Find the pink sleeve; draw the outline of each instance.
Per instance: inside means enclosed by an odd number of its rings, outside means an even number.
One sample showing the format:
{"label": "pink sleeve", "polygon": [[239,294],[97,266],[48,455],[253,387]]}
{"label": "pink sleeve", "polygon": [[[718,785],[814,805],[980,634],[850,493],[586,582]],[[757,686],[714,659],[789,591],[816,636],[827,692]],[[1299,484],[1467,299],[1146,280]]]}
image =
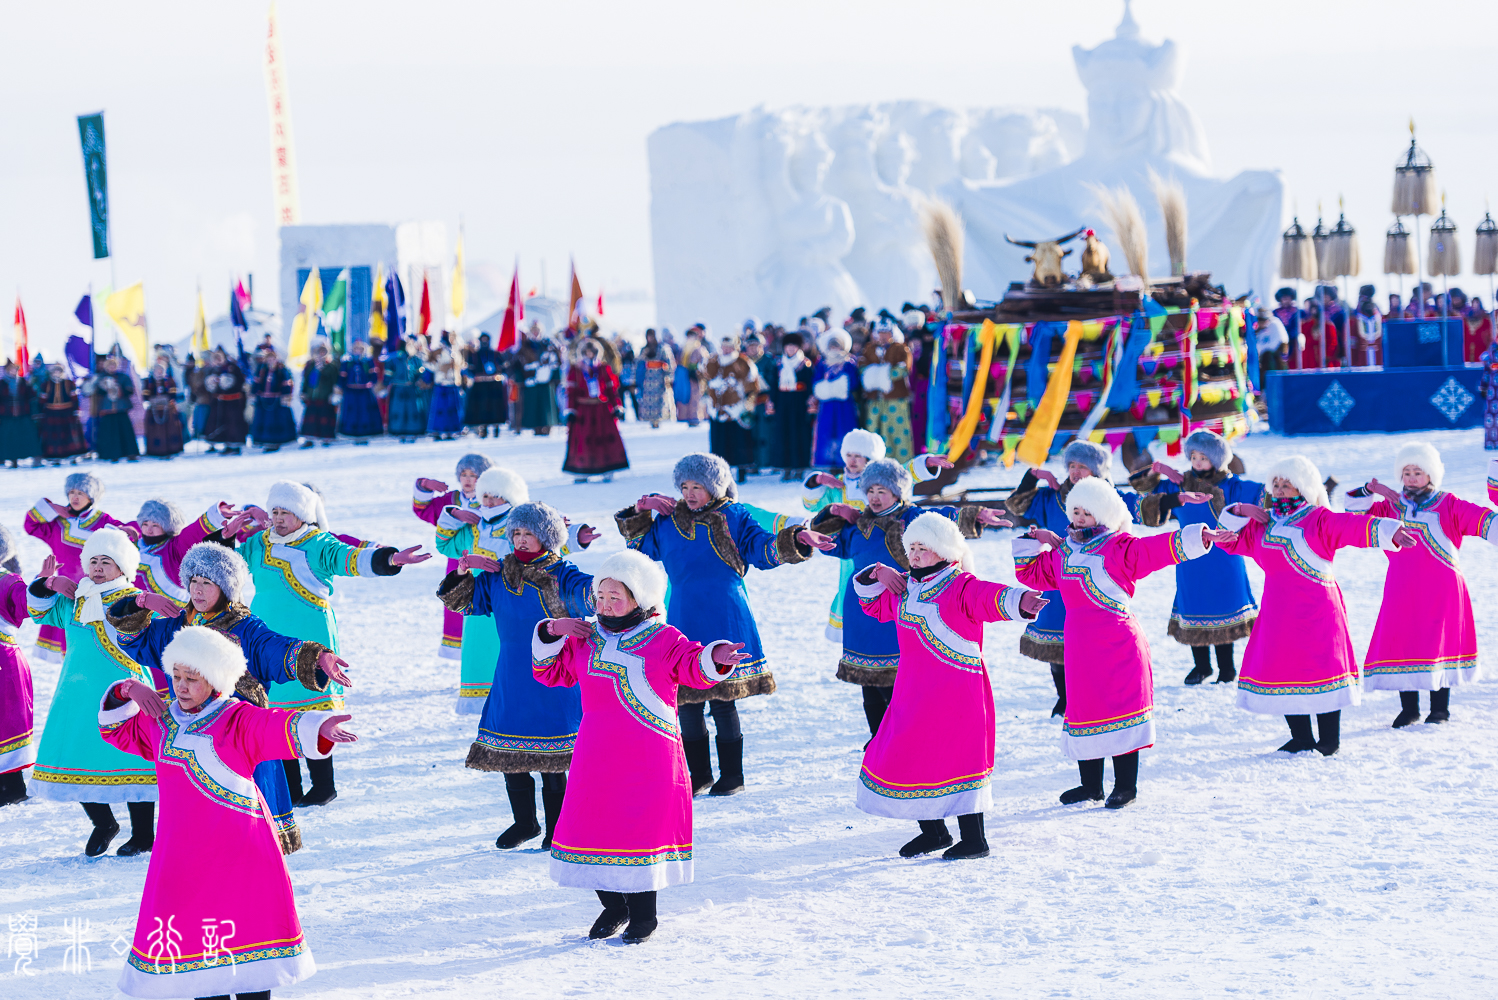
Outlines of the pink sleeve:
{"label": "pink sleeve", "polygon": [[1025,592],[1025,588],[1008,586],[1003,584],[986,581],[970,576],[966,581],[960,598],[962,611],[971,620],[977,622],[1018,621],[1021,617],[1018,601]]}
{"label": "pink sleeve", "polygon": [[257,764],[264,761],[302,758],[327,759],[336,745],[319,737],[319,730],[334,712],[279,709],[263,709],[245,702],[238,702],[225,710],[235,712],[230,724],[229,739],[247,761]]}
{"label": "pink sleeve", "polygon": [[58,515],[47,505],[45,500],[41,500],[27,512],[24,521],[24,529],[27,534],[44,542],[54,555],[58,555],[59,544],[62,526]]}
{"label": "pink sleeve", "polygon": [[157,738],[161,731],[160,725],[143,713],[135,702],[128,700],[118,707],[106,709],[104,705],[119,684],[110,684],[101,699],[98,722],[101,739],[119,750],[152,761],[156,759]]}
{"label": "pink sleeve", "polygon": [[0,616],[12,625],[18,627],[30,617],[27,608],[27,582],[18,574],[7,573],[0,576]]}
{"label": "pink sleeve", "polygon": [[567,635],[554,640],[544,640],[539,633],[542,623],[538,623],[532,633],[533,675],[538,682],[549,687],[569,687],[577,684],[579,660],[588,656],[588,641]]}
{"label": "pink sleeve", "polygon": [[668,663],[668,674],[677,684],[707,690],[728,675],[719,675],[716,664],[711,661],[712,649],[722,642],[716,642],[705,645],[686,638],[678,632],[670,647],[663,651],[663,659]]}
{"label": "pink sleeve", "polygon": [[415,515],[422,520],[434,526],[446,507],[457,503],[458,492],[453,490],[443,494],[429,494],[417,487],[413,487],[413,497],[412,508]]}
{"label": "pink sleeve", "polygon": [[1228,543],[1218,543],[1218,547],[1223,551],[1230,554],[1252,558],[1257,555],[1259,541],[1262,536],[1264,528],[1259,522],[1250,520],[1247,524],[1235,531],[1235,539]]}
{"label": "pink sleeve", "polygon": [[1381,543],[1380,535],[1390,535],[1400,524],[1395,519],[1334,512],[1323,509],[1321,515],[1315,519],[1314,525],[1306,533],[1313,549],[1326,558],[1330,558],[1339,549],[1345,547],[1374,548],[1387,548],[1392,546]]}
{"label": "pink sleeve", "polygon": [[1137,581],[1157,571],[1185,561],[1189,558],[1183,536],[1184,528],[1173,532],[1142,537],[1122,535],[1118,549],[1119,564],[1130,581]]}
{"label": "pink sleeve", "polygon": [[1039,551],[1038,543],[1025,539],[1038,547],[1033,554],[1019,546],[1020,540],[1016,540],[1014,557],[1016,568],[1016,578],[1019,583],[1036,590],[1043,591],[1056,590],[1058,586],[1056,568],[1061,555],[1054,550]]}
{"label": "pink sleeve", "polygon": [[[1451,495],[1446,513],[1441,520],[1449,522],[1446,526],[1449,534],[1476,537],[1492,542],[1498,539],[1498,512]],[[1450,529],[1455,528],[1454,534]]]}
{"label": "pink sleeve", "polygon": [[205,540],[208,536],[226,523],[214,506],[209,512],[190,522],[167,543],[167,554],[172,561],[179,564],[189,549]]}
{"label": "pink sleeve", "polygon": [[[866,614],[878,621],[883,622],[895,621],[898,617],[900,597],[877,582],[869,589],[855,581],[855,590],[858,595],[861,606]],[[877,587],[877,592],[870,592]]]}

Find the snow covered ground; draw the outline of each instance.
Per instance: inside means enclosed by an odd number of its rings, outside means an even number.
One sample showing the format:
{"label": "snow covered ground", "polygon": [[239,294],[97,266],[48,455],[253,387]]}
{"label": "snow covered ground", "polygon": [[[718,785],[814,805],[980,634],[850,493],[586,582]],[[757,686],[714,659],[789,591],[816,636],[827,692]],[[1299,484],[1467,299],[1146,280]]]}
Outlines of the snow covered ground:
{"label": "snow covered ground", "polygon": [[[1139,801],[1121,812],[1055,802],[1077,771],[1059,752],[1048,669],[1017,655],[1018,626],[992,626],[985,642],[999,718],[994,811],[987,816],[992,858],[962,864],[897,858],[915,825],[862,815],[852,802],[866,726],[857,688],[833,679],[838,650],[822,636],[822,619],[838,574],[830,558],[747,577],[780,691],[742,702],[748,793],[696,802],[696,883],[661,894],[661,931],[638,949],[584,939],[598,906],[592,894],[555,887],[539,849],[498,853],[492,840],[510,821],[501,780],[462,766],[477,720],[452,713],[458,664],[439,659],[438,559],[389,579],[339,581],[335,599],[347,655],[360,679],[349,701],[362,742],[339,752],[339,799],[330,807],[299,811],[306,847],[288,860],[319,974],[279,997],[835,996],[1196,997],[1493,996],[1498,986],[1491,932],[1498,924],[1498,877],[1493,832],[1498,685],[1459,689],[1450,725],[1390,730],[1398,696],[1381,691],[1345,714],[1340,755],[1277,755],[1285,723],[1236,710],[1229,686],[1183,687],[1190,653],[1164,634],[1174,582],[1167,572],[1143,582],[1134,605],[1155,649],[1158,747],[1144,753]],[[409,486],[418,475],[451,479],[456,457],[477,447],[530,479],[533,495],[606,532],[577,562],[589,570],[622,545],[610,514],[646,491],[669,490],[672,461],[706,445],[706,430],[626,425],[633,468],[610,484],[573,485],[560,471],[560,438],[373,446],[93,468],[108,484],[103,508],[128,519],[154,494],[198,511],[217,499],[263,502],[269,483],[284,476],[319,483],[335,526],[392,544],[431,543],[431,532],[409,512]],[[148,859],[82,858],[87,822],[77,805],[32,802],[0,810],[0,912],[38,917],[41,952],[29,977],[0,964],[0,995],[10,998],[110,997],[133,922]],[[1400,436],[1283,439],[1259,435],[1241,444],[1251,475],[1284,451],[1302,452],[1345,483],[1388,476]],[[1335,560],[1361,653],[1379,608],[1385,557],[1346,550]],[[1485,503],[1481,431],[1422,434],[1444,451],[1449,490]],[[38,495],[61,498],[63,470],[0,472],[0,515],[14,533]],[[1498,647],[1490,600],[1498,589],[1498,561],[1486,545],[1468,540],[1465,559],[1486,660]],[[1008,542],[995,534],[975,545],[980,575],[1013,582]],[[746,500],[789,513],[800,509],[796,489],[763,477],[742,490]],[[73,918],[88,921],[89,971],[63,971]],[[35,664],[39,733],[59,668]],[[234,876],[234,863],[204,844],[199,871]],[[46,552],[25,538],[24,569],[32,575]],[[1013,483],[1020,472],[998,469],[969,478]]]}

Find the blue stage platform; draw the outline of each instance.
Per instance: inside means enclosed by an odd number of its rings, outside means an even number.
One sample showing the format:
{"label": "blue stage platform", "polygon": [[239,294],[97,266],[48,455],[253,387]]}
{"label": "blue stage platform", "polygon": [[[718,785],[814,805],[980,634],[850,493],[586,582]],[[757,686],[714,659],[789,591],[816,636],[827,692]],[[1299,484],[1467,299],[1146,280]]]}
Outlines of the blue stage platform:
{"label": "blue stage platform", "polygon": [[1476,386],[1483,369],[1477,364],[1465,366],[1330,369],[1265,373],[1265,398],[1271,430],[1284,435],[1383,432],[1481,427],[1484,407]]}

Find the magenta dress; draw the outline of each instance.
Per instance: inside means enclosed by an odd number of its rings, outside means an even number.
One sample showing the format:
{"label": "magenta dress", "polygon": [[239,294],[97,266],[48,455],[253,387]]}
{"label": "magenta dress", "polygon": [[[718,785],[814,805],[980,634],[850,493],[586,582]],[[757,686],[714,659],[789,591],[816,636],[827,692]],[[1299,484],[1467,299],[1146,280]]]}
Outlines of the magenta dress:
{"label": "magenta dress", "polygon": [[854,591],[865,613],[879,622],[896,622],[901,659],[889,708],[864,754],[856,800],[857,808],[875,815],[926,821],[984,812],[992,806],[990,783],[995,751],[995,712],[990,679],[982,658],[983,624],[989,622],[1021,620],[1019,601],[1025,589],[986,582],[952,564],[923,581],[909,579],[905,596],[896,595],[879,582],[865,584],[861,575],[854,578]]}
{"label": "magenta dress", "polygon": [[[180,578],[180,564],[189,549],[223,527],[226,522],[216,503],[197,519],[189,523],[179,532],[166,539],[154,541],[143,536],[139,538],[137,545],[140,555],[140,563],[134,584],[138,589],[163,596],[184,607],[189,603],[190,597],[185,584]],[[132,521],[128,525],[139,532],[139,525]]]}
{"label": "magenta dress", "polygon": [[173,700],[166,716],[154,721],[130,701],[112,710],[103,707],[116,685],[110,685],[100,703],[99,730],[105,742],[156,764],[161,805],[156,843],[151,855],[133,939],[117,988],[128,996],[146,998],[202,997],[280,989],[310,977],[317,970],[296,913],[291,883],[268,806],[252,777],[256,764],[266,760],[328,757],[333,744],[319,740],[318,729],[332,713],[259,708],[225,694],[189,715]]}
{"label": "magenta dress", "polygon": [[[81,550],[93,532],[107,526],[124,526],[122,522],[90,505],[82,514],[60,516],[44,499],[38,501],[27,513],[24,524],[26,533],[46,543],[57,561],[57,573],[78,583],[84,576],[81,564]],[[42,625],[36,643],[38,659],[60,663],[65,651],[65,638],[63,630],[53,625]]]}
{"label": "magenta dress", "polygon": [[37,742],[33,735],[34,717],[33,687],[31,669],[19,641],[20,624],[28,619],[26,583],[17,573],[0,574],[0,773],[15,772],[32,765],[36,760]]}
{"label": "magenta dress", "polygon": [[1498,544],[1498,513],[1445,492],[1435,492],[1420,504],[1404,498],[1398,507],[1377,495],[1344,497],[1344,507],[1349,511],[1399,520],[1420,542],[1412,548],[1385,552],[1389,562],[1380,611],[1363,666],[1366,688],[1403,691],[1437,690],[1473,682],[1478,678],[1477,639],[1471,600],[1458,555],[1463,537],[1477,537]]}
{"label": "magenta dress", "polygon": [[692,788],[682,746],[677,709],[677,686],[709,689],[721,679],[710,655],[719,642],[697,643],[653,617],[627,631],[613,634],[595,624],[590,638],[563,637],[550,642],[540,639],[540,625],[532,634],[533,672],[540,683],[557,688],[580,684],[583,714],[573,752],[567,791],[552,841],[550,875],[561,886],[630,893],[650,891],[693,881]]}
{"label": "magenta dress", "polygon": [[1221,526],[1237,533],[1236,541],[1220,547],[1226,552],[1253,558],[1265,574],[1261,608],[1246,647],[1238,681],[1237,706],[1253,712],[1276,715],[1303,715],[1327,713],[1361,703],[1358,665],[1349,634],[1345,604],[1331,566],[1336,550],[1345,547],[1393,549],[1392,535],[1401,526],[1397,520],[1334,512],[1326,508],[1307,504],[1284,516],[1272,514],[1267,526],[1224,509]]}
{"label": "magenta dress", "polygon": [[1064,666],[1067,696],[1062,743],[1064,752],[1075,760],[1091,760],[1127,754],[1154,745],[1152,664],[1149,643],[1130,607],[1136,583],[1153,572],[1205,555],[1212,547],[1202,539],[1204,525],[1196,522],[1171,533],[1140,537],[1110,530],[1080,543],[1068,534],[1059,550],[1052,550],[1029,538],[1013,542],[1018,582],[1041,591],[1058,591],[1066,609],[1064,633]]}

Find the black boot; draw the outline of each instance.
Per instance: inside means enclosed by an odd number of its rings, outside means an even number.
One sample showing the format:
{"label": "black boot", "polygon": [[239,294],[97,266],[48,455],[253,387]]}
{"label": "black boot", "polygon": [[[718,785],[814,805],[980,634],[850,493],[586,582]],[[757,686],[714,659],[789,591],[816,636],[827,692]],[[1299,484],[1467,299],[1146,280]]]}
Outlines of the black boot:
{"label": "black boot", "polygon": [[1392,723],[1392,728],[1403,728],[1418,721],[1420,717],[1419,691],[1400,691],[1401,710]]}
{"label": "black boot", "polygon": [[623,944],[639,944],[647,940],[657,928],[657,893],[653,891],[625,894],[629,916],[629,922],[622,936]]}
{"label": "black boot", "polygon": [[1195,664],[1184,680],[1185,684],[1191,686],[1199,685],[1212,676],[1209,654],[1211,649],[1207,646],[1191,646],[1191,650]]}
{"label": "black boot", "polygon": [[863,686],[862,691],[863,707],[871,736],[877,735],[878,729],[889,706],[893,688],[882,686]]}
{"label": "black boot", "polygon": [[1331,712],[1318,714],[1317,720],[1319,739],[1314,747],[1323,755],[1328,757],[1338,752],[1340,741],[1340,710]]}
{"label": "black boot", "polygon": [[1060,797],[1060,803],[1067,805],[1090,801],[1100,801],[1104,798],[1103,783],[1104,762],[1103,758],[1077,761],[1081,778],[1081,785],[1062,793]]}
{"label": "black boot", "polygon": [[1285,715],[1292,739],[1279,747],[1278,752],[1298,753],[1316,749],[1316,742],[1312,733],[1310,715]]}
{"label": "black boot", "polygon": [[596,890],[597,896],[604,906],[604,910],[595,921],[589,932],[588,937],[595,940],[608,938],[619,931],[629,919],[629,912],[625,895],[617,892]]}
{"label": "black boot", "polygon": [[1218,675],[1215,682],[1221,684],[1231,683],[1236,680],[1237,674],[1234,659],[1234,647],[1232,643],[1218,644],[1215,648],[1218,670]]}
{"label": "black boot", "polygon": [[1050,668],[1057,697],[1050,717],[1064,716],[1067,707],[1066,686],[1064,667],[1062,664],[1051,664]]}
{"label": "black boot", "polygon": [[910,858],[928,854],[951,845],[952,839],[944,820],[918,820],[921,833],[902,847],[899,852],[901,858]]}
{"label": "black boot", "polygon": [[1104,806],[1109,809],[1119,809],[1134,801],[1137,795],[1137,783],[1139,764],[1139,754],[1137,750],[1127,754],[1114,756],[1115,786]]}
{"label": "black boot", "polygon": [[131,835],[127,842],[118,849],[117,856],[130,857],[151,851],[154,844],[154,822],[155,802],[129,802],[127,806],[131,823]]}
{"label": "black boot", "polygon": [[709,792],[710,796],[727,796],[737,794],[745,790],[742,760],[743,750],[743,737],[727,740],[720,736],[715,738],[717,750],[720,776],[718,781],[713,784]]}
{"label": "black boot", "polygon": [[1431,710],[1424,722],[1437,724],[1449,721],[1450,717],[1449,708],[1450,688],[1442,688],[1431,691],[1430,700]]}
{"label": "black boot", "polygon": [[974,859],[988,856],[990,852],[984,832],[984,815],[980,812],[957,817],[960,836],[959,842],[944,852],[942,856],[944,860],[953,860]]}
{"label": "black boot", "polygon": [[287,759],[282,762],[288,785],[290,800],[294,806],[299,804],[303,794],[303,787],[301,767],[301,761],[297,759]]}
{"label": "black boot", "polygon": [[544,851],[550,851],[554,832],[562,807],[566,789],[566,773],[558,774],[543,774],[541,796],[545,818],[545,834],[541,846]]}
{"label": "black boot", "polygon": [[0,775],[0,807],[20,802],[28,798],[23,770],[17,770]]}
{"label": "black boot", "polygon": [[327,804],[337,798],[337,791],[335,785],[333,760],[329,757],[321,759],[307,759],[307,768],[312,780],[311,787],[296,805],[303,806],[318,806]]}
{"label": "black boot", "polygon": [[536,818],[535,791],[534,781],[528,773],[507,773],[505,777],[507,793],[515,822],[496,839],[496,847],[505,850],[512,849],[542,833]]}
{"label": "black boot", "polygon": [[711,758],[709,738],[705,735],[697,739],[684,740],[683,745],[692,787],[692,793],[695,797],[713,786],[714,779],[711,768]]}
{"label": "black boot", "polygon": [[88,839],[85,850],[86,857],[98,857],[106,851],[120,828],[114,817],[111,806],[103,803],[82,803],[83,808],[95,827]]}

